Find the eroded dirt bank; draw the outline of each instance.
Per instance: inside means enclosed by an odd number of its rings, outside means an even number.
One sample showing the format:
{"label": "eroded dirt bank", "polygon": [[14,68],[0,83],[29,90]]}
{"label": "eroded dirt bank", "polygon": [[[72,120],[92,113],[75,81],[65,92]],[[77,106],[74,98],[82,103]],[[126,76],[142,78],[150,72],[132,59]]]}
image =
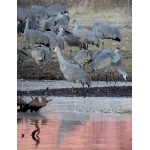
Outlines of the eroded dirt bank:
{"label": "eroded dirt bank", "polygon": [[48,96],[59,96],[70,97],[70,96],[74,97],[74,96],[78,97],[82,96],[89,97],[131,97],[132,95],[132,87],[130,86],[121,86],[123,87],[117,86],[114,86],[110,87],[99,87],[85,88],[84,90],[81,88],[74,88],[72,92],[72,88],[53,89],[44,89],[28,91],[22,91],[18,90],[17,93],[18,96],[30,96],[28,95],[35,96],[39,96],[43,95]]}

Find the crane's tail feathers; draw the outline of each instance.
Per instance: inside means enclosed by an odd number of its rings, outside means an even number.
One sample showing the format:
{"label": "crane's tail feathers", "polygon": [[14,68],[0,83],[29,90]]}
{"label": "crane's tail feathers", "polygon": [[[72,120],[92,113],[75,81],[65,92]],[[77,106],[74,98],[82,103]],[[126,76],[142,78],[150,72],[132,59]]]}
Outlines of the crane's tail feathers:
{"label": "crane's tail feathers", "polygon": [[128,75],[127,72],[124,76],[124,79],[127,80]]}
{"label": "crane's tail feathers", "polygon": [[98,47],[99,47],[99,44],[95,45]]}
{"label": "crane's tail feathers", "polygon": [[122,39],[117,37],[113,40],[120,42],[122,41]]}

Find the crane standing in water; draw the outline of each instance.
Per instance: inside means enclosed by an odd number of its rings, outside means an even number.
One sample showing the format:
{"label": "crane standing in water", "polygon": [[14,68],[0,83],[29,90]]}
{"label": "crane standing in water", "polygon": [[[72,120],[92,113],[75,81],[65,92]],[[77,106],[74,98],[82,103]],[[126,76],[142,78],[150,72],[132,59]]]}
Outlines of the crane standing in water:
{"label": "crane standing in water", "polygon": [[[59,60],[60,68],[64,76],[67,80],[68,81],[69,81],[73,83],[78,82],[82,84],[84,96],[85,97],[84,89],[84,85],[87,84],[89,89],[90,86],[91,88],[91,77],[78,66],[74,64],[69,63],[69,62],[64,59],[61,53],[61,49],[57,46],[55,46],[55,49],[53,51],[57,53],[58,59]],[[72,88],[73,90],[73,85]]]}

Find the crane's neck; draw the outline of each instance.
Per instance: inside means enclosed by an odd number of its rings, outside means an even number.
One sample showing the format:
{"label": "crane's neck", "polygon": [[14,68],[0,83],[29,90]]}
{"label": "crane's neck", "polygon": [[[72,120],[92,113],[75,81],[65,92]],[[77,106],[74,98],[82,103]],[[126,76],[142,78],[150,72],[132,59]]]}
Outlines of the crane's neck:
{"label": "crane's neck", "polygon": [[77,30],[78,30],[78,23],[76,23],[75,25],[74,23],[73,32]]}
{"label": "crane's neck", "polygon": [[57,36],[58,38],[62,38],[62,33],[63,35],[62,30],[60,30]]}
{"label": "crane's neck", "polygon": [[121,74],[125,80],[126,80],[126,79],[128,75],[124,70],[122,70],[120,66],[118,67],[117,68],[117,72],[118,70],[119,74]]}
{"label": "crane's neck", "polygon": [[60,65],[63,63],[61,62],[66,62],[66,61],[63,57],[60,50],[57,50],[57,54]]}
{"label": "crane's neck", "polygon": [[26,24],[24,32],[25,34],[27,32],[29,28],[28,29],[29,25],[29,18],[26,19]]}
{"label": "crane's neck", "polygon": [[116,50],[114,54],[116,55],[113,57],[113,61],[112,59],[113,63],[114,63],[118,62],[120,58],[120,55]]}
{"label": "crane's neck", "polygon": [[66,71],[67,67],[67,65],[70,63],[66,61],[63,57],[60,50],[57,50],[57,54],[60,66],[61,71],[64,72]]}

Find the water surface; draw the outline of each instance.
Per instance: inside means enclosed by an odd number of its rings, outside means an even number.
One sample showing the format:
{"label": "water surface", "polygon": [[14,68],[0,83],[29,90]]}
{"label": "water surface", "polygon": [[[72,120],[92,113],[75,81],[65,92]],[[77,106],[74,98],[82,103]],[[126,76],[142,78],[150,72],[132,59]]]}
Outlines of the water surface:
{"label": "water surface", "polygon": [[[48,87],[50,89],[55,89],[68,88],[72,88],[72,83],[68,81],[64,80],[42,80],[38,81],[34,80],[26,80],[20,79],[22,80],[17,80],[17,90],[23,90],[21,91],[27,90],[31,90],[46,89]],[[92,82],[91,86],[94,87],[101,87],[118,86],[132,86],[132,82],[123,82],[117,81],[115,85],[115,82],[110,82],[106,83],[105,81],[92,81]],[[79,83],[75,83],[74,86],[75,87],[81,87],[83,86]]]}
{"label": "water surface", "polygon": [[[45,107],[41,108],[39,112],[35,112],[17,113],[17,146],[18,150],[79,150],[131,150],[132,148],[132,98],[122,97],[63,97],[51,96],[46,99],[53,99],[53,101],[49,102]],[[66,81],[46,81],[18,80],[17,86],[19,90],[32,90],[50,88],[61,88],[72,87],[72,84]],[[123,82],[117,82],[117,85],[113,82],[107,84],[104,82],[99,82],[93,81],[92,86],[126,86],[131,86],[131,81],[126,84]],[[24,96],[23,99],[25,102],[29,102],[32,100],[30,96]],[[74,87],[81,87],[81,85],[77,83]],[[39,99],[42,98],[38,95]],[[38,127],[40,130],[37,132]]]}
{"label": "water surface", "polygon": [[[131,115],[127,114],[97,113],[77,113],[79,112],[73,113],[54,113],[46,112],[42,113],[40,112],[38,113],[18,113],[17,130],[17,146],[18,150],[32,150],[36,149],[41,150],[132,150],[132,133],[131,131],[132,127],[132,119]],[[35,124],[39,125],[40,133],[34,138],[31,136],[32,132],[36,129]],[[24,137],[21,137],[23,133]]]}

